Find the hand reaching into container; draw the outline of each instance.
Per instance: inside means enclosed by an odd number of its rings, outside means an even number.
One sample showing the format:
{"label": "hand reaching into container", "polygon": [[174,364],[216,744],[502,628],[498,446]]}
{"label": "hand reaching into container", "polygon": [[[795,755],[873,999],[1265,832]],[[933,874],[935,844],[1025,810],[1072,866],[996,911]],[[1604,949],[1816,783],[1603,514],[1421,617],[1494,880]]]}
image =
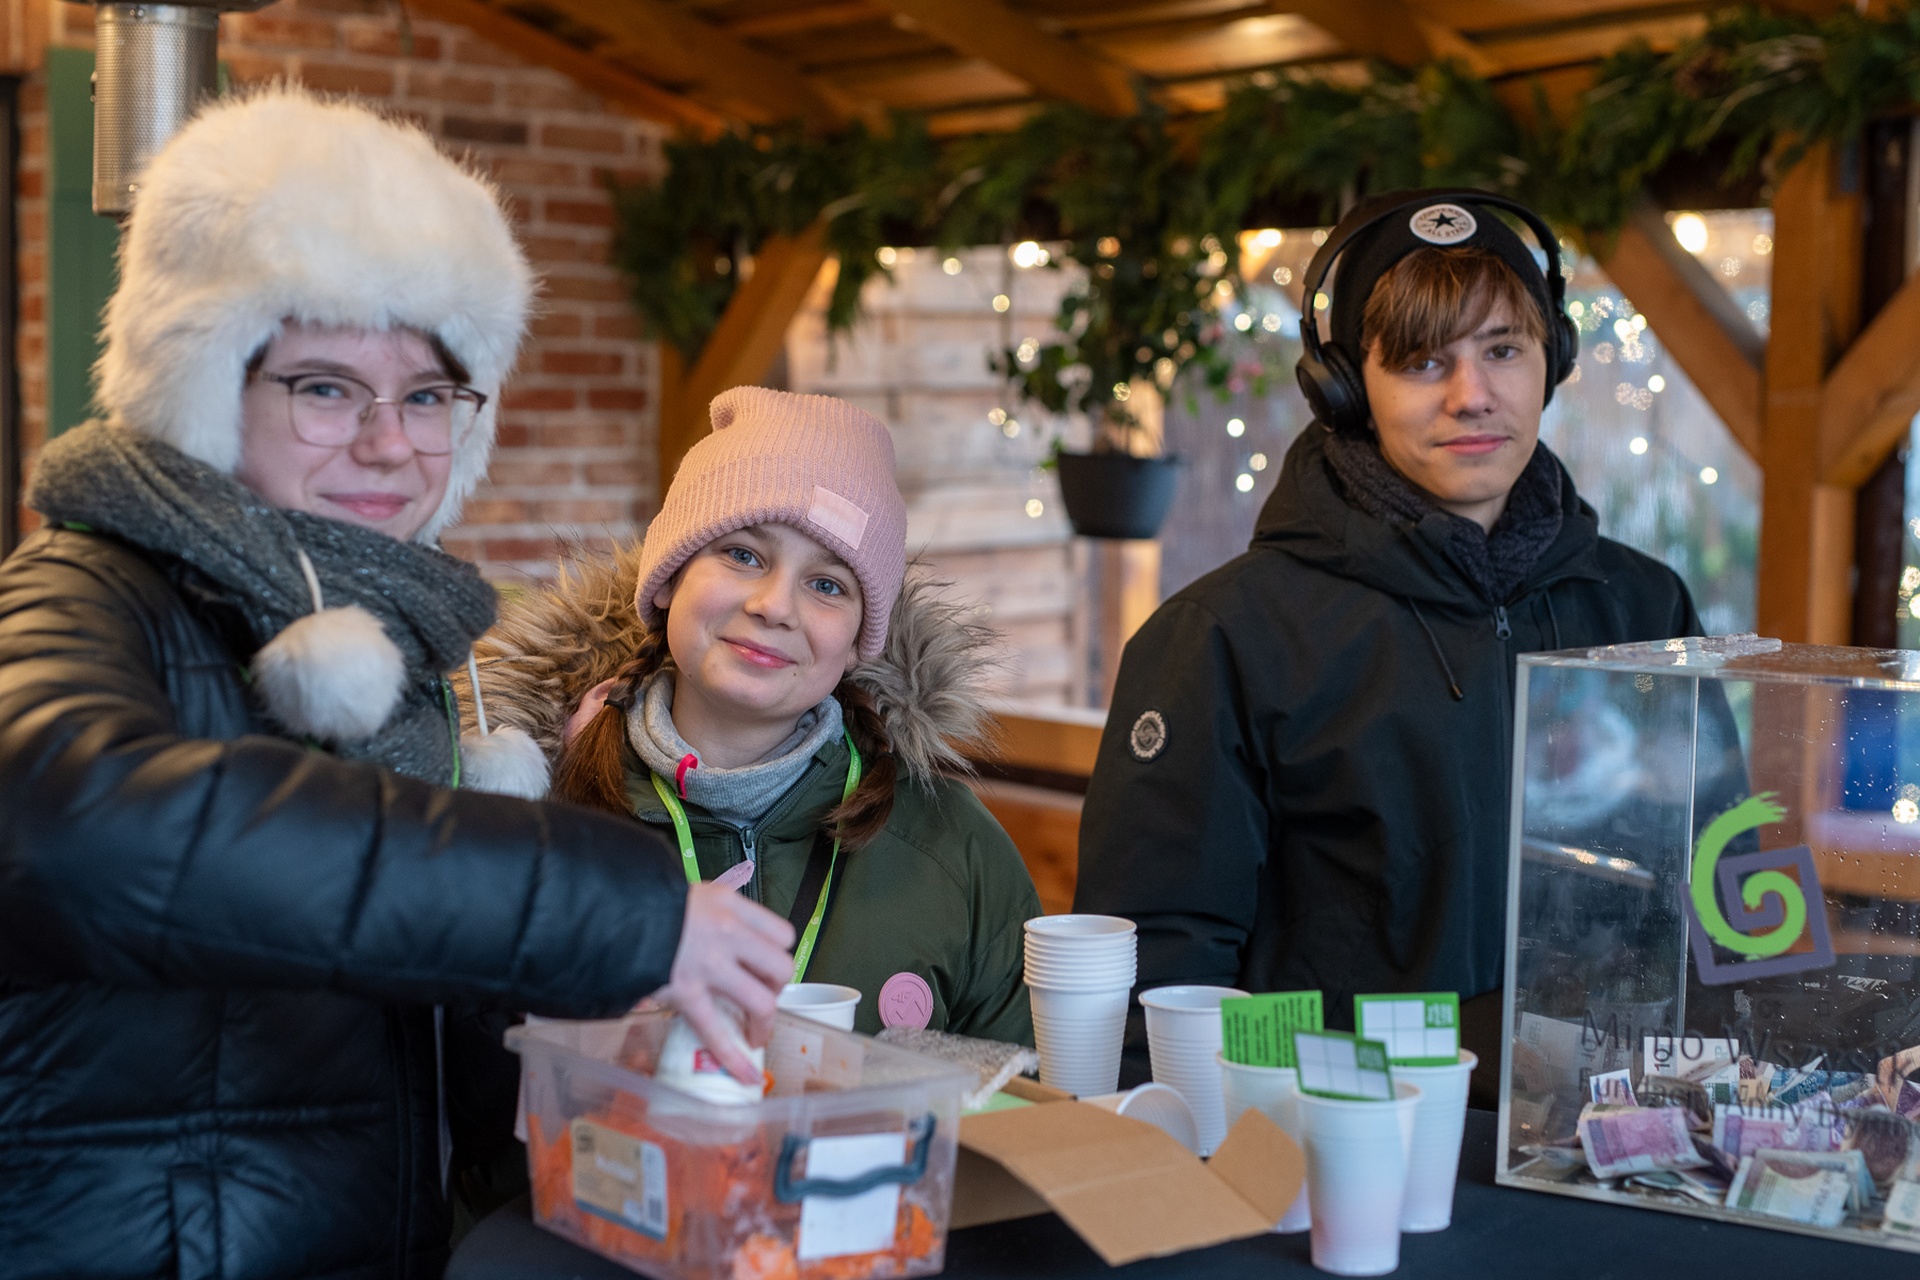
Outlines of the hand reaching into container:
{"label": "hand reaching into container", "polygon": [[712,1053],[743,1083],[759,1084],[762,1074],[738,1047],[738,1030],[729,1014],[716,1004],[716,996],[729,1000],[745,1014],[747,1044],[763,1047],[770,1038],[778,994],[792,977],[794,930],[786,920],[727,887],[705,882],[688,888],[683,928],[668,984],[651,998],[680,1012]]}

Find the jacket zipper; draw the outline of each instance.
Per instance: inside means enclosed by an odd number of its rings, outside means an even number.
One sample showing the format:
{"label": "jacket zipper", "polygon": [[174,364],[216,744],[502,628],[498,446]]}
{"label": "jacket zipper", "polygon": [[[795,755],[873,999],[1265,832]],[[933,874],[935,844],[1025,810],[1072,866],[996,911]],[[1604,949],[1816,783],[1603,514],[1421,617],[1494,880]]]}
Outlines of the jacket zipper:
{"label": "jacket zipper", "polygon": [[1512,637],[1512,631],[1506,609],[1503,605],[1496,605],[1494,612],[1494,618],[1496,625],[1496,637],[1502,641],[1509,641]]}
{"label": "jacket zipper", "polygon": [[805,791],[814,771],[814,762],[809,762],[808,768],[760,821],[758,826],[725,824],[741,842],[742,860],[754,861],[754,869],[746,888],[752,901],[764,905],[762,870],[757,859],[758,834],[769,829],[777,822]]}

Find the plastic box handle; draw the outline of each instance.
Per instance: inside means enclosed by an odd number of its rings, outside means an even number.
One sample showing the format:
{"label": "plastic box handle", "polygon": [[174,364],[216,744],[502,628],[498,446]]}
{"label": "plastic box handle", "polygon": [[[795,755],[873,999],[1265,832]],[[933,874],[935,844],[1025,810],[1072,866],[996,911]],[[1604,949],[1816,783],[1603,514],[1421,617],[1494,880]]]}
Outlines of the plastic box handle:
{"label": "plastic box handle", "polygon": [[919,1181],[926,1174],[932,1138],[937,1128],[937,1117],[931,1112],[909,1126],[908,1135],[911,1144],[906,1159],[898,1165],[879,1167],[853,1178],[837,1179],[804,1177],[796,1180],[792,1172],[793,1161],[810,1144],[810,1137],[790,1133],[784,1138],[775,1171],[774,1192],[777,1201],[787,1204],[797,1203],[807,1196],[846,1198],[862,1194],[876,1187],[893,1183],[909,1185]]}

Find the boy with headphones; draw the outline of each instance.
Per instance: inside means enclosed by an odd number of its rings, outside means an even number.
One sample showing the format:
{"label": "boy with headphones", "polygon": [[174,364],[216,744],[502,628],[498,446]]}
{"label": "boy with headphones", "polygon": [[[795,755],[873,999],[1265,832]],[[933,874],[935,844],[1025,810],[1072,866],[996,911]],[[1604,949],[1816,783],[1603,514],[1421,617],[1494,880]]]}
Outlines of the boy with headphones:
{"label": "boy with headphones", "polygon": [[[1360,205],[1330,234],[1308,269],[1299,383],[1317,417],[1291,449],[1246,553],[1167,600],[1127,646],[1082,820],[1076,910],[1125,916],[1139,922],[1139,986],[1202,982],[1257,991],[1322,989],[1329,1026],[1349,1026],[1354,993],[1457,990],[1463,1001],[1463,1042],[1481,1054],[1476,1095],[1498,1067],[1516,654],[1700,634],[1686,586],[1665,566],[1604,537],[1559,460],[1538,440],[1541,412],[1578,355],[1555,238],[1537,214],[1491,192],[1447,190],[1392,193]],[[1322,341],[1312,301],[1337,259],[1328,340]],[[1526,223],[1546,254],[1546,272],[1499,212]]]}

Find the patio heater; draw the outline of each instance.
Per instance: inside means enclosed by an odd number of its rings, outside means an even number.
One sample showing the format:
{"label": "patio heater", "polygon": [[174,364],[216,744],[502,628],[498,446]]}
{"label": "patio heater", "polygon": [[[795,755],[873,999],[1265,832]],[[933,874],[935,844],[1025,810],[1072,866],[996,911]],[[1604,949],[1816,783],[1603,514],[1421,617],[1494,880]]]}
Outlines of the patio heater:
{"label": "patio heater", "polygon": [[217,43],[219,15],[223,12],[249,12],[263,7],[272,0],[178,0],[174,4],[113,2],[95,2],[94,127],[92,205],[94,213],[123,220],[130,211],[141,173],[150,158],[218,87]]}

